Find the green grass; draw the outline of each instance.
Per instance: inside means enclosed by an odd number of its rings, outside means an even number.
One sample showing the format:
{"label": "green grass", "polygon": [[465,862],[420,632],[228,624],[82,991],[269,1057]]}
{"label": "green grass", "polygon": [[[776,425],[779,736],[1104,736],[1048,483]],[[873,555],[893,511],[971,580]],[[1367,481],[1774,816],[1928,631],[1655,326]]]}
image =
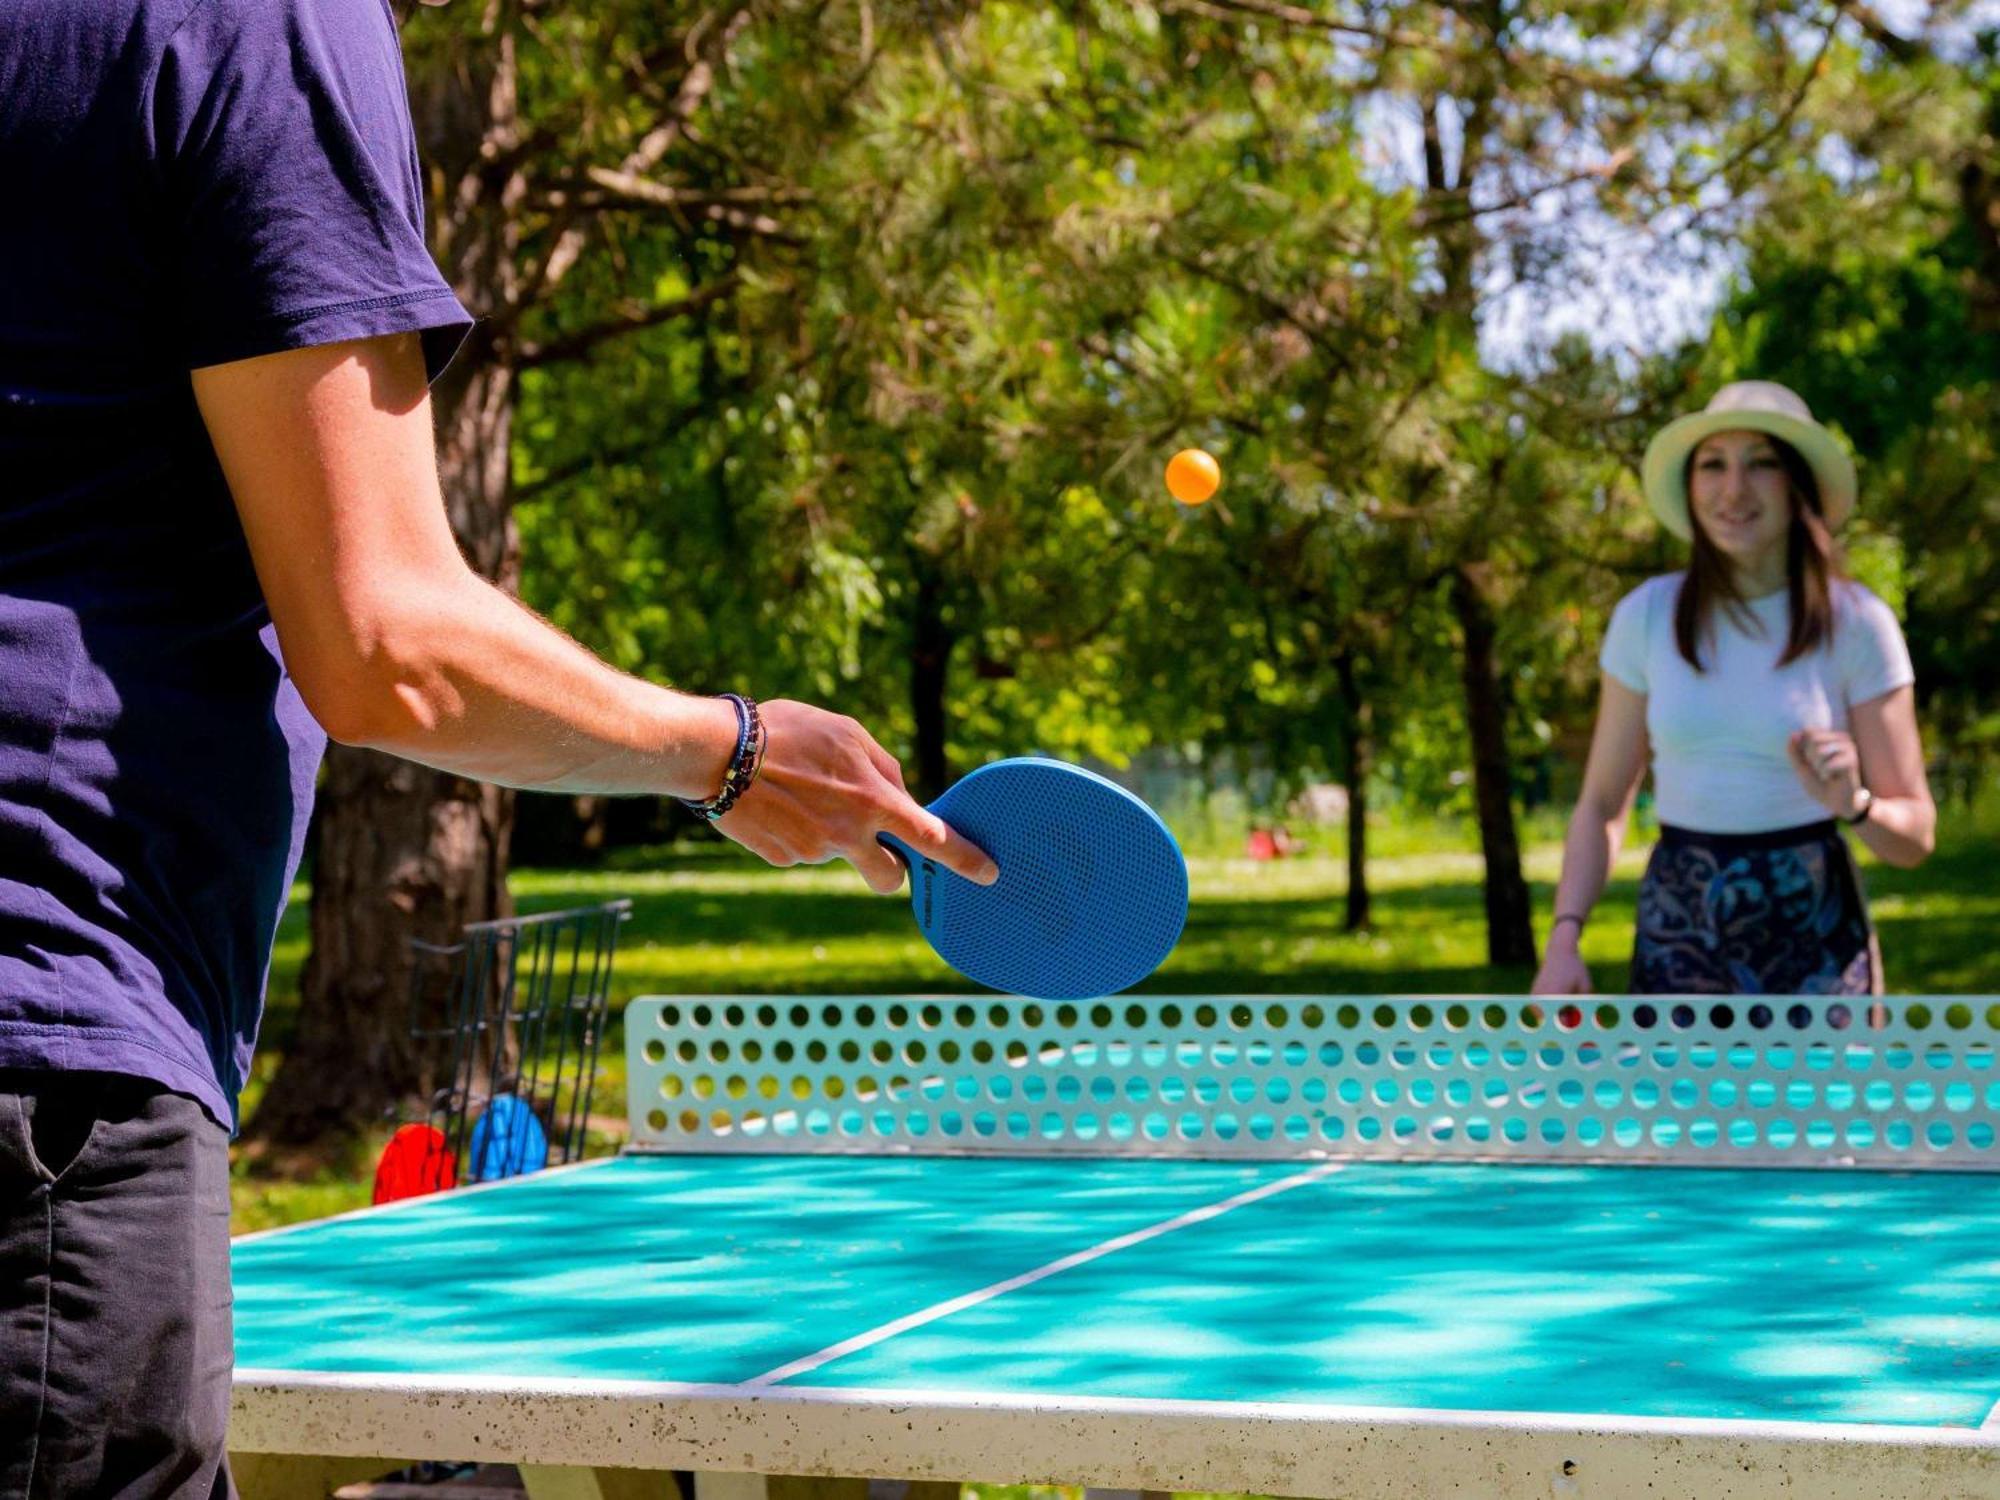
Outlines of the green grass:
{"label": "green grass", "polygon": [[232,1184],[232,1233],[239,1234],[272,1228],[303,1220],[323,1218],[368,1204],[370,1178],[365,1171],[335,1165],[304,1181],[248,1174],[240,1169],[234,1173]]}
{"label": "green grass", "polygon": [[[1370,865],[1375,924],[1362,934],[1342,931],[1345,871],[1335,830],[1306,858],[1264,863],[1206,853],[1190,860],[1194,899],[1185,936],[1169,962],[1140,989],[1150,993],[1519,993],[1533,978],[1528,967],[1487,965],[1480,860],[1472,830],[1447,824],[1385,827]],[[524,913],[629,896],[635,910],[621,937],[614,1010],[636,995],[654,993],[830,993],[967,992],[973,988],[941,964],[915,931],[904,901],[876,898],[847,866],[773,871],[731,847],[705,847],[625,852],[611,869],[516,871],[511,886]],[[2000,993],[2000,887],[1991,878],[2000,807],[2000,796],[1944,818],[1941,850],[1916,872],[1868,864],[1866,876],[1882,938],[1889,989],[1901,993]],[[358,1206],[367,1199],[372,1140],[303,1183],[237,1173],[234,1218],[239,1231]],[[1622,992],[1639,874],[1649,839],[1632,840],[1582,940],[1599,991]],[[302,891],[280,933],[265,1040],[244,1104],[253,1110],[292,1026],[305,941]],[[1545,930],[1561,858],[1559,825],[1544,815],[1523,828],[1539,937]],[[593,1110],[600,1115],[623,1115],[623,1036],[615,1024],[605,1043]]]}

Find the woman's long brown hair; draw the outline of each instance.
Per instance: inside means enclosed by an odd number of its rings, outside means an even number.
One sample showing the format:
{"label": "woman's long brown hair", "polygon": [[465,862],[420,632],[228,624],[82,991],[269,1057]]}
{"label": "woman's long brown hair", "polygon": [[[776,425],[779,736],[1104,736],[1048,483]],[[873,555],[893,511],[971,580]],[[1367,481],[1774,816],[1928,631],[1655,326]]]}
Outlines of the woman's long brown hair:
{"label": "woman's long brown hair", "polygon": [[[1834,626],[1832,583],[1846,576],[1839,550],[1825,521],[1818,483],[1810,466],[1793,446],[1766,433],[1790,480],[1791,519],[1787,547],[1787,576],[1790,624],[1787,645],[1777,664],[1783,667],[1831,639]],[[1703,670],[1698,643],[1708,631],[1715,609],[1724,607],[1740,620],[1748,620],[1746,602],[1736,586],[1726,558],[1703,530],[1693,511],[1691,482],[1697,447],[1687,458],[1683,478],[1693,544],[1692,559],[1676,599],[1675,640],[1681,655],[1698,672]]]}

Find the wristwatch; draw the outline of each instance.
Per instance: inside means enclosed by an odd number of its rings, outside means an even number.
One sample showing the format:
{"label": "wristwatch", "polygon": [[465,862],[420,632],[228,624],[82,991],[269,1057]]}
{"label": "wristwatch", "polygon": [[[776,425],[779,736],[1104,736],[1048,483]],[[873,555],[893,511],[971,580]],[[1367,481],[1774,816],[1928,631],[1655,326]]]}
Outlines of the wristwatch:
{"label": "wristwatch", "polygon": [[1857,811],[1844,817],[1842,821],[1851,826],[1860,824],[1869,818],[1875,798],[1870,788],[1862,787],[1859,791],[1860,802]]}

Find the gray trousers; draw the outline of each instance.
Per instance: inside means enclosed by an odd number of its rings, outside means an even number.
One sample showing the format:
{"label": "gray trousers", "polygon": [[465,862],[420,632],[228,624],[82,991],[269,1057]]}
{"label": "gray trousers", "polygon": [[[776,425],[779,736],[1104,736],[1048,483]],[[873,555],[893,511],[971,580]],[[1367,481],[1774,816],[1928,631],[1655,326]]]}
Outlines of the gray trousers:
{"label": "gray trousers", "polygon": [[233,1495],[224,1454],[232,1357],[227,1136],[194,1101],[141,1079],[83,1072],[0,1072],[0,1499],[212,1500]]}

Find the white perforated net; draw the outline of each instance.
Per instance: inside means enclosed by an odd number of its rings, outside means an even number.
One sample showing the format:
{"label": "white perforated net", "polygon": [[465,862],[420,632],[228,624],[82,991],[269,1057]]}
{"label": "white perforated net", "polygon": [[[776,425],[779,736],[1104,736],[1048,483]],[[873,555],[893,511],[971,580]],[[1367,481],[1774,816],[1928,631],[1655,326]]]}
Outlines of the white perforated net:
{"label": "white perforated net", "polygon": [[1066,1004],[972,997],[719,997],[636,999],[625,1013],[633,1142],[638,1149],[676,1151],[1156,1155],[1217,1157],[1568,1160],[1804,1166],[1834,1164],[2000,1169],[1994,1122],[2000,1111],[2000,998],[1586,998],[1570,1003],[1511,998],[1129,997]]}

